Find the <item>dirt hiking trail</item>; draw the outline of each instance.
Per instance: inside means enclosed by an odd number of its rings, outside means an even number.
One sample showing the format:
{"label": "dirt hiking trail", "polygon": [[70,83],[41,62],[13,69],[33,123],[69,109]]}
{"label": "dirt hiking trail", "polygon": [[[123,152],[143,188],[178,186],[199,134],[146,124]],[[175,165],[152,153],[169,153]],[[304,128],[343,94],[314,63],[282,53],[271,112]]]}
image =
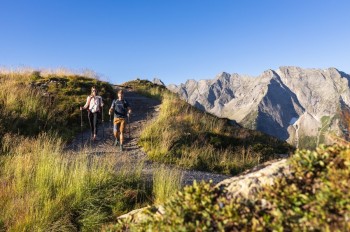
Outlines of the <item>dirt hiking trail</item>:
{"label": "dirt hiking trail", "polygon": [[[135,163],[143,162],[143,167],[142,174],[147,178],[151,177],[155,167],[159,167],[160,165],[148,159],[147,154],[137,145],[142,130],[150,120],[155,120],[158,115],[161,103],[158,100],[146,97],[126,88],[124,93],[124,97],[129,103],[132,109],[132,113],[130,117],[130,125],[126,124],[124,136],[124,150],[119,152],[119,146],[114,146],[113,125],[112,127],[113,116],[103,115],[103,119],[104,123],[102,124],[100,118],[100,123],[98,126],[97,141],[91,141],[91,133],[89,129],[79,133],[71,143],[67,145],[66,150],[74,152],[81,152],[82,149],[87,155],[105,155],[110,154],[115,155],[124,160]],[[194,180],[200,181],[202,180],[209,181],[211,178],[214,184],[231,177],[229,176],[198,171],[182,170],[183,177],[182,186],[192,184]],[[87,112],[83,110],[83,122],[84,126],[89,125],[87,117]],[[104,108],[110,108],[110,105],[105,105]]]}

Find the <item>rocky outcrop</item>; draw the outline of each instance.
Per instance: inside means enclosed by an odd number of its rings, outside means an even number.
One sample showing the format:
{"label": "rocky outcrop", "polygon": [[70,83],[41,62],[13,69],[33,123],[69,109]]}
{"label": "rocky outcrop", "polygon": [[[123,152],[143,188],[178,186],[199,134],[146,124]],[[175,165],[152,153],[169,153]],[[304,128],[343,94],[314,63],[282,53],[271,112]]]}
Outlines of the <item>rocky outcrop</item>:
{"label": "rocky outcrop", "polygon": [[190,80],[178,86],[169,84],[168,89],[178,94],[185,100],[198,108],[216,115],[234,120],[245,127],[258,130],[279,138],[299,147],[315,146],[320,143],[331,143],[327,139],[327,133],[342,137],[347,133],[344,129],[346,120],[342,119],[344,109],[350,109],[350,76],[333,68],[323,70],[317,69],[304,69],[296,67],[281,67],[277,70],[268,70],[256,78],[234,74],[222,73],[212,80]]}
{"label": "rocky outcrop", "polygon": [[233,177],[225,180],[221,182],[216,185],[218,187],[223,187],[227,189],[227,195],[231,198],[240,197],[247,198],[245,199],[254,197],[257,192],[265,185],[272,185],[276,179],[290,174],[289,167],[286,159],[282,159],[278,161],[271,161],[258,166],[238,176]]}
{"label": "rocky outcrop", "polygon": [[158,79],[159,78],[154,78],[153,81],[154,84],[162,86],[166,86],[165,85],[162,80]]}

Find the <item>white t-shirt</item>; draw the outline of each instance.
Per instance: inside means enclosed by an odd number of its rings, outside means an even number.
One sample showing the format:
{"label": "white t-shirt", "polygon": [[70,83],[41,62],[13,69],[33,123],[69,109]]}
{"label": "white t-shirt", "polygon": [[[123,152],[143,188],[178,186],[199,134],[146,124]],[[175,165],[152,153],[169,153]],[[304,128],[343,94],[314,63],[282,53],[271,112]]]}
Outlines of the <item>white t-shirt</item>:
{"label": "white t-shirt", "polygon": [[89,112],[90,111],[93,113],[100,111],[100,107],[104,106],[103,105],[102,97],[100,96],[88,96],[87,99],[87,101],[84,107],[85,109],[88,105]]}

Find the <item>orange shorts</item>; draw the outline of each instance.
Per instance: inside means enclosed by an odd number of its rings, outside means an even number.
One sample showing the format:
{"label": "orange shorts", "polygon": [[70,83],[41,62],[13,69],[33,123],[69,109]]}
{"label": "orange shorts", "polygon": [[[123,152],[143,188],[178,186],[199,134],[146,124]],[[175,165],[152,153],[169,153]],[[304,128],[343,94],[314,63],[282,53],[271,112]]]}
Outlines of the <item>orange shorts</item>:
{"label": "orange shorts", "polygon": [[125,118],[114,118],[114,126],[113,130],[115,133],[118,132],[124,132],[125,124]]}

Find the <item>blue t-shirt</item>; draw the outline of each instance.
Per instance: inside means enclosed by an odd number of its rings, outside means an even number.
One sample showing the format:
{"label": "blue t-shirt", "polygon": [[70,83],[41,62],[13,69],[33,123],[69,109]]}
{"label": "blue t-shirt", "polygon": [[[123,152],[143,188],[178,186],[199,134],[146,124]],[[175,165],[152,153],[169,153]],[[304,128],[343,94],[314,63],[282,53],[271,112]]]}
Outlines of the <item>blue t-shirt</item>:
{"label": "blue t-shirt", "polygon": [[114,109],[114,117],[117,118],[125,118],[127,115],[127,108],[130,107],[129,102],[124,99],[121,100],[117,99],[113,101],[111,107],[112,108]]}

